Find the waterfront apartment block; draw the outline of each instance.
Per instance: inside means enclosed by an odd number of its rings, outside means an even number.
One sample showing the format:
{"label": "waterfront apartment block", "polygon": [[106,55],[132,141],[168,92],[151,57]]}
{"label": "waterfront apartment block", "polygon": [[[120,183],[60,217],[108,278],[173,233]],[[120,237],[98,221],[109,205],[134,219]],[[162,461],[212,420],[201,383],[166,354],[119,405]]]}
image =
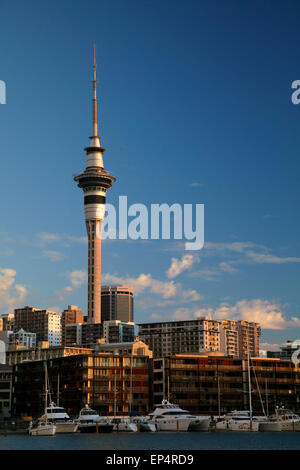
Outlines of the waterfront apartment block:
{"label": "waterfront apartment block", "polygon": [[10,416],[11,404],[12,379],[12,368],[7,365],[0,364],[0,419],[6,418]]}
{"label": "waterfront apartment block", "polygon": [[118,320],[124,322],[133,322],[134,314],[134,304],[133,289],[131,286],[113,285],[105,285],[101,287],[101,314],[102,322],[107,321]]}
{"label": "waterfront apartment block", "polygon": [[[153,359],[153,398],[154,404],[159,404],[164,397],[195,414],[222,414],[236,409],[240,410],[249,409],[249,395],[248,364],[247,360],[218,356],[192,355],[177,355],[166,358]],[[281,361],[277,359],[258,358],[250,358],[251,394],[254,413],[258,415],[273,413],[276,406],[283,406],[300,413],[300,365],[296,365],[289,361]]]}
{"label": "waterfront apartment block", "polygon": [[56,400],[57,393],[58,374],[60,386],[60,404],[65,407],[70,415],[77,417],[81,408],[87,403],[102,415],[128,415],[130,411],[141,414],[147,413],[149,408],[149,356],[136,356],[108,354],[101,353],[93,354],[89,354],[58,358],[46,361],[25,362],[14,367],[13,376],[13,399],[12,412],[14,416],[26,415],[36,417],[40,416],[44,408],[43,398],[44,386],[44,367],[47,366],[52,397]]}
{"label": "waterfront apartment block", "polygon": [[36,333],[36,340],[38,344],[41,341],[48,341],[51,346],[59,346],[61,341],[61,317],[56,312],[34,308],[26,305],[24,308],[15,309],[14,331],[18,331],[23,328],[26,332]]}
{"label": "waterfront apartment block", "polygon": [[139,324],[139,337],[143,341],[152,349],[154,357],[166,357],[170,355],[186,353],[194,354],[206,352],[222,352],[225,356],[240,357],[246,357],[249,348],[249,356],[259,356],[259,346],[260,328],[257,323],[242,321],[235,321],[227,320],[219,321],[208,318],[201,318],[194,320],[149,323]]}
{"label": "waterfront apartment block", "polygon": [[84,314],[78,307],[78,306],[73,305],[69,305],[68,308],[63,311],[61,317],[61,325],[62,341],[62,345],[66,345],[66,326],[70,324],[80,324],[84,323]]}
{"label": "waterfront apartment block", "polygon": [[139,324],[139,338],[148,345],[153,352],[153,357],[163,357],[175,354],[186,353],[197,353],[205,351],[212,351],[216,352],[220,350],[220,322],[208,319],[198,319],[198,320],[166,322]]}
{"label": "waterfront apartment block", "polygon": [[153,355],[152,352],[146,344],[141,341],[137,340],[132,342],[114,343],[106,343],[100,342],[95,345],[94,351],[97,352],[108,353],[112,354],[125,355],[132,355],[147,356],[152,359]]}
{"label": "waterfront apartment block", "polygon": [[[162,399],[167,399],[194,414],[212,415],[216,416],[230,411],[249,409],[248,360],[225,357],[220,353],[216,355],[187,354],[151,359],[144,348],[142,355],[139,347],[133,352],[129,343],[123,345],[122,351],[117,351],[117,345],[105,345],[111,348],[107,353],[101,351],[37,361],[25,362],[14,366],[12,384],[12,413],[16,416],[23,414],[39,416],[43,410],[44,367],[47,363],[52,397],[56,400],[58,377],[60,384],[60,402],[73,416],[77,416],[81,408],[88,403],[102,415],[126,415],[130,412],[145,414],[152,410],[154,405],[161,403]],[[272,414],[277,406],[288,408],[300,414],[300,365],[295,365],[290,361],[259,358],[250,358],[250,382],[253,411],[255,415]]]}
{"label": "waterfront apartment block", "polygon": [[8,350],[6,353],[6,364],[11,366],[23,363],[24,362],[37,361],[44,360],[48,360],[56,358],[65,357],[82,354],[87,354],[91,353],[91,349],[76,346],[74,347],[55,346],[53,347],[40,347],[32,349],[27,349],[20,347],[16,349],[12,350]]}

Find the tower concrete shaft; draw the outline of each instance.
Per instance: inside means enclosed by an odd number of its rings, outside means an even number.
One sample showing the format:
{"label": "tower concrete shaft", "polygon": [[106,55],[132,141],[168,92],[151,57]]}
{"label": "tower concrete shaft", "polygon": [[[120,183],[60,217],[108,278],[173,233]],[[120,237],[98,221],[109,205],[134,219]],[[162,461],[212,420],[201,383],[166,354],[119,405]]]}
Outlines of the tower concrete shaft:
{"label": "tower concrete shaft", "polygon": [[94,45],[93,84],[93,134],[90,138],[90,146],[85,149],[87,156],[87,162],[85,171],[74,178],[78,185],[84,192],[84,206],[86,226],[88,238],[88,323],[101,323],[101,243],[105,212],[106,193],[116,179],[104,169],[103,160],[103,154],[105,150],[101,145],[100,137],[98,135],[97,110],[97,96],[96,91],[97,87],[96,70],[95,47]]}

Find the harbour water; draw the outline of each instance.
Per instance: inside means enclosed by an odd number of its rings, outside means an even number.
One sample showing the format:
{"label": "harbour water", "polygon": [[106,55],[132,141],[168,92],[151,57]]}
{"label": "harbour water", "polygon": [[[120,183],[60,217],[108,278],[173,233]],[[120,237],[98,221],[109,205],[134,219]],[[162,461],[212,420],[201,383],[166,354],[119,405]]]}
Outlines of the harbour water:
{"label": "harbour water", "polygon": [[110,450],[114,451],[119,450],[171,450],[175,451],[180,450],[300,450],[300,433],[286,432],[268,433],[233,432],[217,433],[122,433],[100,434],[62,434],[51,437],[44,436],[34,437],[27,435],[0,435],[0,450]]}

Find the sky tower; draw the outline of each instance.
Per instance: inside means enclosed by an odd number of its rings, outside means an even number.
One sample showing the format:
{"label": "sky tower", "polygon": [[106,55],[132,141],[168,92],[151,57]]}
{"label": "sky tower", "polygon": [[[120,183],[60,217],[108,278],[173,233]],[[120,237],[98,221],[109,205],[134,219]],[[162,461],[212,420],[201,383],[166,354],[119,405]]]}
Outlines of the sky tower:
{"label": "sky tower", "polygon": [[94,45],[93,84],[93,134],[90,138],[90,145],[85,149],[87,156],[87,162],[85,171],[74,178],[78,185],[84,191],[84,205],[86,226],[88,238],[88,323],[101,323],[101,240],[103,228],[105,212],[106,192],[116,180],[113,176],[104,169],[103,160],[103,154],[106,149],[101,146],[100,137],[98,136],[97,107],[96,50]]}

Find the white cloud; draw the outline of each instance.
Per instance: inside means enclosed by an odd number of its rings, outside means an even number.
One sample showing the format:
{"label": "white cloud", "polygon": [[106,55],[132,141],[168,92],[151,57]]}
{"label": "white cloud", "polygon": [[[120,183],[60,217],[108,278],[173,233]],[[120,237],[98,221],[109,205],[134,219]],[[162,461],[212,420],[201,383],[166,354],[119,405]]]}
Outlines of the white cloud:
{"label": "white cloud", "polygon": [[79,243],[86,244],[88,240],[87,236],[75,236],[64,233],[62,234],[58,234],[46,232],[42,232],[37,234],[37,238],[40,240],[40,244],[42,245],[54,243],[59,242],[64,244],[65,246],[66,242],[76,243]]}
{"label": "white cloud", "polygon": [[239,253],[243,253],[246,249],[260,246],[250,242],[237,242],[225,243],[205,242],[204,246],[204,250],[206,249],[215,251],[220,252],[226,252],[226,251]]}
{"label": "white cloud", "polygon": [[206,315],[202,315],[202,313],[201,309],[190,308],[186,308],[182,307],[177,309],[173,312],[171,316],[171,320],[175,321],[195,319],[200,317],[204,317],[204,316],[208,317],[210,315],[204,314]]}
{"label": "white cloud", "polygon": [[260,342],[260,356],[266,357],[267,355],[267,351],[279,351],[280,347],[280,345],[278,344],[264,342]]}
{"label": "white cloud", "polygon": [[176,258],[172,258],[170,267],[167,271],[167,274],[166,272],[168,278],[174,278],[176,277],[184,271],[190,268],[194,263],[196,259],[196,257],[190,254],[187,254],[182,256],[181,260],[180,260]]}
{"label": "white cloud", "polygon": [[189,185],[191,187],[203,187],[204,185],[202,183],[198,182],[194,182]]}
{"label": "white cloud", "polygon": [[201,269],[190,274],[191,277],[201,278],[208,281],[218,281],[219,279],[218,277],[220,273],[220,271],[225,271],[218,268],[208,268],[206,269]]}
{"label": "white cloud", "polygon": [[220,262],[219,265],[220,269],[226,272],[233,273],[239,271],[231,265],[233,264],[229,262]]}
{"label": "white cloud", "polygon": [[8,248],[5,249],[1,251],[0,250],[0,255],[5,256],[10,256],[14,254],[14,251],[12,249]]}
{"label": "white cloud", "polygon": [[88,278],[87,273],[85,270],[75,270],[68,274],[70,282],[71,285],[68,285],[56,291],[52,297],[51,296],[50,302],[59,300],[63,301],[65,296],[67,296],[73,293],[76,289],[80,287],[85,283],[86,283]]}
{"label": "white cloud", "polygon": [[185,301],[194,302],[202,299],[203,298],[196,290],[192,289],[182,289],[182,291],[180,294],[182,297],[181,301]]}
{"label": "white cloud", "polygon": [[61,238],[59,235],[46,232],[42,232],[36,235],[42,242],[46,243],[50,243],[55,242],[60,240]]}
{"label": "white cloud", "polygon": [[82,285],[87,282],[88,276],[86,271],[84,270],[75,270],[70,273],[70,281],[72,285],[78,287]]}
{"label": "white cloud", "polygon": [[281,309],[280,305],[272,303],[266,300],[256,299],[251,300],[241,300],[232,305],[227,303],[223,303],[216,309],[209,308],[201,310],[201,315],[205,315],[208,314],[219,320],[225,319],[240,320],[246,320],[252,322],[256,322],[260,324],[262,328],[267,329],[278,330],[295,327],[300,327],[300,319],[296,317],[292,317],[291,319],[287,319]]}
{"label": "white cloud", "polygon": [[254,262],[260,264],[280,264],[294,262],[300,262],[300,258],[298,257],[280,257],[269,254],[253,252],[254,251],[249,251],[245,254]]}
{"label": "white cloud", "polygon": [[6,268],[0,268],[0,308],[2,309],[6,308],[12,310],[20,306],[26,297],[28,292],[25,286],[19,284],[15,284],[16,271],[12,269]]}
{"label": "white cloud", "polygon": [[104,274],[102,278],[103,282],[110,284],[110,283],[128,285],[132,286],[134,290],[134,294],[138,295],[146,290],[146,289],[155,294],[163,295],[161,296],[166,299],[175,296],[177,292],[177,285],[172,281],[162,281],[156,280],[152,278],[151,274],[141,274],[135,278],[130,277],[126,278],[119,277],[108,273]]}
{"label": "white cloud", "polygon": [[152,315],[151,313],[151,318],[154,320],[158,321],[162,320],[163,322],[162,317],[163,316],[154,313]]}
{"label": "white cloud", "polygon": [[71,235],[67,236],[68,240],[75,243],[82,243],[86,244],[88,241],[88,237],[86,236],[79,237],[73,236],[69,236]]}
{"label": "white cloud", "polygon": [[140,308],[161,307],[165,307],[177,304],[181,304],[198,301],[203,298],[195,289],[184,289],[180,283],[176,283],[173,281],[162,281],[154,279],[150,274],[141,274],[135,278],[132,277],[124,278],[106,273],[102,278],[103,282],[110,284],[111,283],[116,284],[129,285],[133,287],[135,296],[148,292],[161,297],[158,301],[156,298],[149,298],[137,299],[136,303]]}
{"label": "white cloud", "polygon": [[50,259],[50,261],[56,262],[54,261],[59,261],[64,258],[64,255],[62,253],[55,251],[45,251],[43,252],[44,256],[45,256]]}

